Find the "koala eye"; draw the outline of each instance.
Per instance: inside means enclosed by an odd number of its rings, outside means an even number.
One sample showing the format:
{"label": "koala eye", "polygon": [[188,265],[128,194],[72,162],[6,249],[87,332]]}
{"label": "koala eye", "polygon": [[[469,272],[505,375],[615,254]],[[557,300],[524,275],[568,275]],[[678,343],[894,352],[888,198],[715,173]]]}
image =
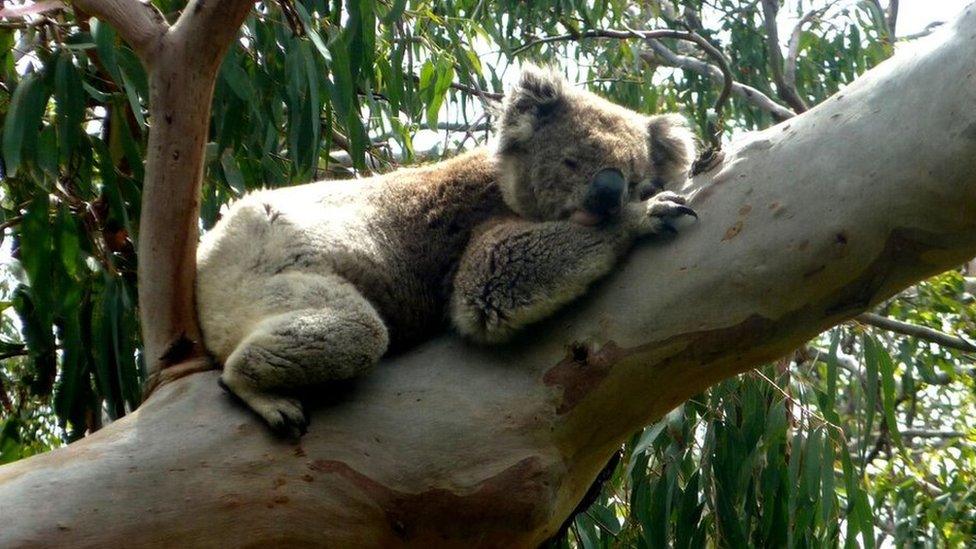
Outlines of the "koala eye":
{"label": "koala eye", "polygon": [[576,159],[572,158],[563,158],[563,164],[567,167],[574,170],[579,168],[580,164]]}

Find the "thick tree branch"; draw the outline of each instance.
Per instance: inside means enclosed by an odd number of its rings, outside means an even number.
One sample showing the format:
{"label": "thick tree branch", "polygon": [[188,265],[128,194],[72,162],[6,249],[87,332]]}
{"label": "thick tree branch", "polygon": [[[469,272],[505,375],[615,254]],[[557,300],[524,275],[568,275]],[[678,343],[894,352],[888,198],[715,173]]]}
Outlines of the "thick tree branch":
{"label": "thick tree branch", "polygon": [[779,42],[778,25],[776,19],[779,9],[779,0],[762,0],[767,49],[770,66],[779,97],[787,103],[796,112],[805,112],[808,108],[805,102],[800,96],[795,86],[795,69],[792,84],[784,76],[784,62]]}
{"label": "thick tree branch", "polygon": [[935,343],[941,346],[966,352],[976,352],[976,345],[964,339],[931,328],[897,320],[873,313],[864,313],[854,318],[859,322],[896,333]]}
{"label": "thick tree branch", "polygon": [[119,34],[133,49],[144,62],[152,63],[153,53],[159,41],[167,31],[168,27],[164,17],[152,4],[138,0],[71,0],[73,5],[87,14],[96,17],[112,26]]}
{"label": "thick tree branch", "polygon": [[553,533],[576,505],[614,450],[633,432],[714,383],[786,354],[828,327],[854,317],[923,278],[954,267],[976,255],[976,36],[976,9],[971,7],[950,32],[902,51],[829,100],[783,124],[742,138],[728,147],[721,167],[696,177],[684,188],[701,221],[675,238],[641,244],[616,273],[576,305],[504,347],[478,347],[447,335],[381,364],[373,374],[351,385],[315,391],[310,430],[297,444],[273,439],[264,426],[218,388],[216,371],[196,374],[163,386],[140,409],[74,445],[0,468],[1,546],[41,545],[86,547],[168,545],[488,546],[533,547]]}

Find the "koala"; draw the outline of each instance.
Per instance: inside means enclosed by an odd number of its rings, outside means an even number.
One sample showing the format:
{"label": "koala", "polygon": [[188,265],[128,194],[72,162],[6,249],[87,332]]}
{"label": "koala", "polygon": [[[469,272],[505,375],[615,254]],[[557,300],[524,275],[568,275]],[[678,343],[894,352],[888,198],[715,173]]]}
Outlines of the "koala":
{"label": "koala", "polygon": [[206,348],[224,365],[220,383],[266,421],[277,432],[292,436],[304,434],[308,421],[295,390],[305,387],[363,376],[384,356],[423,341],[450,321],[460,334],[479,343],[500,343],[583,294],[591,283],[608,273],[639,236],[674,233],[677,219],[697,217],[681,196],[663,189],[684,180],[695,152],[693,136],[681,116],[645,116],[573,87],[554,71],[529,66],[501,105],[494,144],[441,162],[351,182],[323,182],[251,193],[233,204],[220,222],[202,238],[197,259],[196,301]]}

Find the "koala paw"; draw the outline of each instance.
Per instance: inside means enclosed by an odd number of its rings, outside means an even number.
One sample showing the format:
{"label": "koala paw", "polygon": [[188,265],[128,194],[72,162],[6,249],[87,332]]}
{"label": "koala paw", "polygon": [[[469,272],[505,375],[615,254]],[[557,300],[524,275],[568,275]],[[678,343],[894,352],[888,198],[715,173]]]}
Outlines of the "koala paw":
{"label": "koala paw", "polygon": [[227,383],[222,377],[219,381],[220,386],[244,403],[267,423],[275,434],[287,438],[297,439],[306,433],[309,422],[308,417],[301,402],[297,399],[254,391],[247,388],[237,388]]}
{"label": "koala paw", "polygon": [[654,196],[646,205],[646,216],[641,228],[643,234],[677,234],[677,225],[691,218],[698,220],[698,214],[690,207],[686,205],[686,198],[670,191],[664,191]]}

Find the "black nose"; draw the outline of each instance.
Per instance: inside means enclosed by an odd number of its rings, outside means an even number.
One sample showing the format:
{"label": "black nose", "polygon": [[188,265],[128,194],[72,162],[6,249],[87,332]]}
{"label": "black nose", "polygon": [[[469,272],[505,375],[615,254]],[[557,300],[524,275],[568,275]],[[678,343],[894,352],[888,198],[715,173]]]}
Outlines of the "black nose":
{"label": "black nose", "polygon": [[621,207],[626,186],[626,182],[621,171],[613,168],[601,170],[596,174],[591,182],[584,201],[584,207],[587,211],[600,216],[614,215]]}

